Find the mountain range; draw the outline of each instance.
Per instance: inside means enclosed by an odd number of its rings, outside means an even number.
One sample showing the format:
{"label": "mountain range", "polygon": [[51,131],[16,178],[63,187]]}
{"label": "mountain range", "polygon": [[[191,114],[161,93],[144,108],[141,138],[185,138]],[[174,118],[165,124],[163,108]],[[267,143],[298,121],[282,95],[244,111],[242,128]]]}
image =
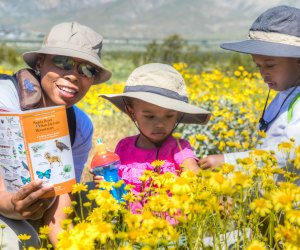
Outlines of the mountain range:
{"label": "mountain range", "polygon": [[224,39],[231,40],[245,38],[248,30],[252,23],[258,15],[267,9],[274,6],[283,4],[296,7],[300,7],[300,1],[290,0],[270,0],[266,1],[256,0],[148,0],[29,0],[25,1],[21,0],[0,0],[0,27],[7,29],[17,29],[34,34],[44,35],[54,24],[65,21],[76,21],[89,26],[97,31],[107,38],[122,38],[129,39],[133,38],[144,39],[162,39],[173,34],[180,34],[183,38],[192,40],[215,39]]}

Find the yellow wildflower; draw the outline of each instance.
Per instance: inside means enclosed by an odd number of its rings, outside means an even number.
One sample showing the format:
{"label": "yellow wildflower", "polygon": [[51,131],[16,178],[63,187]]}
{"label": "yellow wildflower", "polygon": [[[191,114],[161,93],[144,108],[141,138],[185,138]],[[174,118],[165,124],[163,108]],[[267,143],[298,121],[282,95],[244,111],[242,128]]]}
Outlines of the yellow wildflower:
{"label": "yellow wildflower", "polygon": [[293,194],[287,193],[279,190],[277,191],[272,192],[271,197],[274,207],[275,211],[277,211],[277,212],[281,210],[287,211],[291,209],[292,205],[293,198],[292,195]]}
{"label": "yellow wildflower", "polygon": [[31,239],[31,235],[25,234],[19,234],[18,237],[21,241],[26,241],[30,239]]}
{"label": "yellow wildflower", "polygon": [[48,235],[50,232],[50,227],[45,225],[39,228],[39,233],[41,234]]}
{"label": "yellow wildflower", "polygon": [[206,135],[202,134],[196,134],[196,139],[200,141],[207,141],[208,139],[208,137]]}
{"label": "yellow wildflower", "polygon": [[145,170],[142,176],[139,177],[139,179],[143,182],[147,181],[151,178],[154,173],[153,171],[149,170]]}
{"label": "yellow wildflower", "polygon": [[63,210],[64,214],[70,215],[73,211],[73,208],[71,207],[64,207]]}
{"label": "yellow wildflower", "polygon": [[300,210],[289,210],[288,212],[287,210],[286,217],[290,223],[294,224],[295,225],[300,226]]}
{"label": "yellow wildflower", "polygon": [[180,139],[182,135],[182,134],[178,132],[174,132],[173,134],[172,132],[172,136],[176,139]]}
{"label": "yellow wildflower", "polygon": [[271,213],[272,205],[272,203],[270,201],[263,198],[259,198],[254,200],[250,203],[250,209],[254,211],[262,217],[265,217],[266,215]]}
{"label": "yellow wildflower", "polygon": [[178,177],[175,181],[171,188],[172,195],[173,194],[175,194],[180,195],[191,192],[191,186],[189,184],[187,179],[186,178]]}
{"label": "yellow wildflower", "polygon": [[82,193],[80,192],[84,191],[86,192],[88,190],[88,186],[86,184],[82,183],[76,183],[78,184],[74,184],[72,187],[72,194],[78,193]]}
{"label": "yellow wildflower", "polygon": [[291,141],[287,142],[282,142],[278,144],[278,150],[283,152],[288,153],[295,147],[294,143]]}
{"label": "yellow wildflower", "polygon": [[258,131],[258,135],[262,138],[266,138],[266,133],[263,131]]}
{"label": "yellow wildflower", "polygon": [[164,160],[156,160],[152,162],[151,165],[155,168],[159,168],[163,166],[165,162]]}
{"label": "yellow wildflower", "polygon": [[239,171],[235,172],[233,174],[232,180],[234,184],[239,186],[243,188],[247,188],[251,186],[252,184],[252,179],[244,173]]}
{"label": "yellow wildflower", "polygon": [[247,248],[247,250],[265,250],[268,248],[266,248],[264,243],[260,241],[256,240],[253,240]]}

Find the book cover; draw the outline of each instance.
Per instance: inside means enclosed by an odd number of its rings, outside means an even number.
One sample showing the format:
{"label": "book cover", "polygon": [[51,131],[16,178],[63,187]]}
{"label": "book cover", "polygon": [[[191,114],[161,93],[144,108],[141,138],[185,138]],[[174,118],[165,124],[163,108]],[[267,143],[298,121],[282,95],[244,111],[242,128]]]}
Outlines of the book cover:
{"label": "book cover", "polygon": [[26,111],[15,111],[0,107],[0,171],[7,191],[11,192],[15,192],[29,182],[38,178],[43,180],[44,184],[52,183],[54,187],[54,192],[47,193],[43,198],[59,195],[72,191],[72,185],[76,183],[73,159],[65,106],[56,106]]}

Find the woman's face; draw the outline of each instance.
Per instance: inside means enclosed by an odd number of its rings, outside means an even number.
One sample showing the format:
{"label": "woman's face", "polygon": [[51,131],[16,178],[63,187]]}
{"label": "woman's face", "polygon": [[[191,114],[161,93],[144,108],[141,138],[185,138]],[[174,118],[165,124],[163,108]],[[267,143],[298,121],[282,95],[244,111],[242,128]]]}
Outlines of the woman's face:
{"label": "woman's face", "polygon": [[75,61],[74,67],[70,69],[63,69],[60,64],[56,65],[58,61],[52,60],[56,57],[53,55],[44,55],[39,58],[36,65],[36,69],[40,70],[41,81],[41,85],[44,91],[45,101],[46,106],[65,105],[67,108],[70,107],[79,101],[84,97],[94,81],[94,77],[88,77],[78,72],[79,63],[84,63],[85,61],[81,59],[73,58],[68,58]]}
{"label": "woman's face", "polygon": [[253,60],[259,69],[262,77],[263,77],[265,83],[268,84],[269,88],[278,91],[282,91],[287,89],[300,83],[300,63],[298,58],[294,58],[274,57],[258,55],[252,55]]}

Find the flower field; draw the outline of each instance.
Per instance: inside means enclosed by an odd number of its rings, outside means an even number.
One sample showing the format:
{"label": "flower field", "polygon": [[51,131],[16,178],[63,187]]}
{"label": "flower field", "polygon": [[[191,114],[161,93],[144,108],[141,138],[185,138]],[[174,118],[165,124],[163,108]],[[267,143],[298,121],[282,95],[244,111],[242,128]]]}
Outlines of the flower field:
{"label": "flower field", "polygon": [[[110,194],[109,190],[122,186],[122,181],[115,184],[101,182],[101,189],[91,190],[82,182],[73,186],[73,193],[79,197],[72,207],[65,208],[64,212],[72,217],[62,222],[64,230],[60,233],[57,249],[87,250],[94,249],[144,250],[157,249],[243,249],[251,250],[270,249],[282,249],[295,250],[300,249],[300,190],[299,186],[300,178],[290,171],[290,165],[300,169],[300,148],[295,146],[292,138],[287,142],[282,142],[278,147],[287,158],[286,169],[280,169],[272,153],[256,149],[258,135],[264,137],[263,133],[258,134],[257,125],[267,94],[267,89],[258,73],[249,73],[242,66],[231,72],[225,72],[216,69],[210,72],[195,73],[184,63],[173,65],[183,75],[187,85],[190,101],[212,112],[212,117],[207,125],[180,125],[174,135],[175,139],[181,137],[189,140],[198,157],[210,154],[248,150],[252,149],[250,156],[240,160],[237,166],[225,164],[214,171],[202,170],[197,175],[188,171],[175,175],[171,173],[160,174],[160,168],[165,162],[157,161],[152,163],[156,171],[145,171],[140,180],[151,184],[143,189],[140,195],[133,195],[128,185],[123,201],[118,203]],[[77,105],[89,114],[95,126],[95,140],[100,136],[109,148],[113,150],[118,140],[137,131],[127,116],[116,110],[109,102],[97,97],[101,93],[118,93],[123,91],[124,83],[96,85],[92,87],[89,94]],[[50,248],[47,239],[48,228],[44,227],[39,230],[44,249]],[[129,204],[136,202],[144,204],[139,214],[130,213]],[[284,175],[286,182],[275,183],[276,175]],[[81,181],[86,181],[92,179],[86,171]],[[26,245],[26,236],[19,237]],[[272,92],[270,100],[277,93]]]}
{"label": "flower field", "polygon": [[[82,204],[88,207],[92,202],[96,202],[96,208],[90,212],[89,217],[85,218],[77,214],[79,223],[74,228],[63,233],[59,245],[63,250],[67,243],[79,248],[81,244],[89,249],[230,249],[281,249],[300,249],[300,215],[299,211],[300,189],[294,183],[300,177],[278,168],[272,153],[256,150],[258,132],[257,125],[267,94],[267,89],[258,73],[251,74],[241,67],[232,72],[224,72],[217,70],[197,74],[188,69],[185,63],[173,65],[183,75],[187,85],[190,101],[212,112],[212,118],[206,126],[187,125],[179,127],[176,135],[188,139],[199,157],[210,154],[254,149],[249,158],[241,159],[238,167],[243,171],[233,171],[237,166],[225,164],[217,171],[202,171],[197,176],[189,172],[184,172],[178,177],[171,174],[144,173],[143,181],[150,181],[154,184],[143,192],[139,198],[129,192],[124,196],[126,202],[119,204],[107,193],[112,187],[107,183],[103,184],[103,190],[90,191],[89,198],[91,203]],[[117,110],[107,101],[97,98],[98,93],[118,93],[123,91],[124,83],[108,85],[99,85],[78,105],[82,108],[88,110],[96,124],[106,127],[105,121],[109,123],[110,129],[106,131],[96,126],[96,135],[101,137],[113,148],[119,139],[135,131],[128,118]],[[297,158],[293,163],[299,167],[300,150],[295,148],[292,141],[279,144],[280,149],[288,155],[295,149]],[[128,202],[146,201],[140,214],[131,214],[127,206]],[[276,184],[274,180],[277,174],[284,174],[287,182]],[[81,193],[80,184],[74,188],[74,193]],[[128,131],[121,130],[126,126]],[[117,138],[113,138],[114,130]],[[91,235],[87,232],[96,232]],[[271,93],[272,97],[277,93]]]}

